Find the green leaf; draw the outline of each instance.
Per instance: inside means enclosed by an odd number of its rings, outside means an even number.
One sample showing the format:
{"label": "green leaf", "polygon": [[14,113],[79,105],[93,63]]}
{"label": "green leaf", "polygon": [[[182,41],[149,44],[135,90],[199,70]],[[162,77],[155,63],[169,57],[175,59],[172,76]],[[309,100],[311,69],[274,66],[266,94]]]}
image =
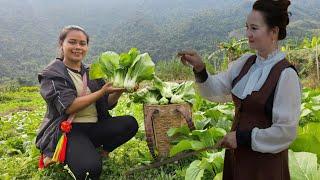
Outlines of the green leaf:
{"label": "green leaf", "polygon": [[186,150],[197,150],[201,149],[205,147],[203,143],[199,141],[189,140],[183,140],[178,143],[178,144],[173,146],[170,150],[170,157],[171,157],[177,154],[178,153],[182,152]]}
{"label": "green leaf", "polygon": [[320,131],[320,123],[309,123],[303,127],[299,127],[298,131],[298,135],[296,139],[290,146],[290,148],[294,151],[302,151],[314,153],[318,155],[319,158],[320,156],[320,135],[319,137]]}
{"label": "green leaf", "polygon": [[136,92],[129,95],[130,100],[135,103],[152,104],[154,105],[159,104],[158,97],[160,96],[160,92],[159,92],[156,90],[151,90],[147,88],[143,88]]}
{"label": "green leaf", "polygon": [[312,105],[312,110],[315,111],[319,111],[320,109],[320,105],[314,105],[313,107]]}
{"label": "green leaf", "polygon": [[320,95],[319,95],[315,97],[312,97],[312,100],[316,103],[320,103]]}
{"label": "green leaf", "polygon": [[311,110],[307,108],[303,108],[301,111],[300,119],[301,118],[302,118],[310,114],[311,113],[313,112]]}
{"label": "green leaf", "polygon": [[159,104],[161,105],[165,105],[169,104],[169,100],[167,98],[163,97],[159,100]]}
{"label": "green leaf", "polygon": [[175,87],[177,88],[172,89],[173,93],[173,95],[170,101],[171,103],[175,104],[175,103],[177,104],[185,102],[189,102],[192,103],[193,101],[194,95],[195,97],[195,92],[193,86],[193,82],[191,81],[186,81]]}
{"label": "green leaf", "polygon": [[132,62],[134,61],[136,57],[140,54],[140,51],[136,48],[131,48],[128,53],[128,55],[130,55]]}
{"label": "green leaf", "polygon": [[107,74],[106,75],[108,76],[113,74],[114,70],[118,69],[119,68],[119,64],[120,56],[116,53],[111,51],[107,51],[107,52],[102,53],[99,58],[100,63],[103,67]]}
{"label": "green leaf", "polygon": [[211,162],[209,162],[207,158],[202,158],[200,165],[201,168],[204,169],[209,170],[207,171],[213,172],[213,168]]}
{"label": "green leaf", "polygon": [[155,65],[151,59],[151,58],[148,53],[144,53],[137,56],[133,62],[126,75],[124,83],[126,88],[126,89],[131,90],[135,87],[135,85],[139,83],[144,80],[151,80],[154,78],[155,70]]}
{"label": "green leaf", "polygon": [[226,115],[233,115],[234,113],[233,108],[231,108],[231,107],[227,105],[221,104],[222,105],[218,105],[213,108],[213,109],[217,110]]}
{"label": "green leaf", "polygon": [[213,180],[222,180],[223,178],[223,173],[221,172],[217,174],[216,175]]}
{"label": "green leaf", "polygon": [[309,134],[315,136],[320,142],[320,135],[319,137],[320,131],[320,124],[318,123],[309,123],[307,124],[303,127],[299,127],[299,130],[298,134]]}
{"label": "green leaf", "polygon": [[208,162],[212,163],[213,165],[213,167],[216,173],[222,172],[223,170],[224,160],[224,156],[225,152],[223,149],[223,151],[212,153],[208,153]]}
{"label": "green leaf", "polygon": [[171,137],[178,134],[187,135],[189,135],[190,131],[189,127],[185,125],[182,126],[178,128],[170,128],[167,133],[168,136]]}
{"label": "green leaf", "polygon": [[191,146],[191,142],[190,144],[189,140],[184,140],[180,141],[176,146],[175,144],[170,150],[170,157],[174,156],[175,155],[180,152],[184,151],[185,150],[191,149],[192,148]]}
{"label": "green leaf", "polygon": [[186,171],[186,173],[185,180],[201,180],[201,177],[202,179],[204,172],[204,168],[203,170],[200,166],[201,162],[200,160],[196,160],[192,162]]}
{"label": "green leaf", "polygon": [[196,130],[192,131],[192,134],[193,136],[197,136],[201,142],[203,142],[206,147],[214,146],[214,144],[226,134],[226,131],[224,129],[220,128],[216,128],[212,127],[212,128],[204,130]]}
{"label": "green leaf", "polygon": [[300,180],[302,179],[315,180],[319,179],[320,175],[320,171],[318,168],[317,160],[317,156],[315,154],[306,152],[294,152],[290,150],[289,151],[289,161],[290,175],[292,180]]}
{"label": "green leaf", "polygon": [[317,43],[317,37],[313,37],[311,41],[311,47],[314,48],[316,47]]}
{"label": "green leaf", "polygon": [[[171,84],[167,82],[163,82],[161,79],[156,76],[155,77],[153,82],[153,86],[159,90],[162,96],[163,97],[167,98],[171,98],[173,95],[172,88],[174,87],[172,82],[172,84]],[[180,84],[175,83],[177,87]]]}
{"label": "green leaf", "polygon": [[211,118],[215,120],[219,119],[222,115],[222,113],[215,109],[211,108],[212,109],[206,110],[204,115],[209,118]]}
{"label": "green leaf", "polygon": [[89,73],[89,77],[91,80],[96,79],[105,78],[105,72],[104,74],[103,69],[101,65],[98,61],[95,61],[95,62],[91,64]]}
{"label": "green leaf", "polygon": [[[200,120],[194,121],[195,126],[197,130],[201,130],[212,120],[208,119],[204,119]],[[203,116],[202,117],[203,119]]]}
{"label": "green leaf", "polygon": [[126,53],[121,53],[120,56],[119,67],[122,69],[126,69],[130,67],[133,61],[134,60],[132,60],[130,55]]}

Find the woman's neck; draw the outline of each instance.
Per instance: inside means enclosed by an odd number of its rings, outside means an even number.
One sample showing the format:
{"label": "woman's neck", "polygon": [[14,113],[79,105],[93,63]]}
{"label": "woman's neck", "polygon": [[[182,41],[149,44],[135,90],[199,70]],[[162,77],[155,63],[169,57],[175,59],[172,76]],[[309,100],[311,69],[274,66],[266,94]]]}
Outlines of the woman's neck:
{"label": "woman's neck", "polygon": [[64,58],[63,61],[64,64],[68,67],[75,70],[80,71],[81,69],[81,62],[76,62],[69,60],[68,60]]}
{"label": "woman's neck", "polygon": [[278,49],[278,45],[275,45],[270,48],[265,49],[260,51],[258,51],[258,55],[265,59],[267,59],[269,55],[276,51]]}

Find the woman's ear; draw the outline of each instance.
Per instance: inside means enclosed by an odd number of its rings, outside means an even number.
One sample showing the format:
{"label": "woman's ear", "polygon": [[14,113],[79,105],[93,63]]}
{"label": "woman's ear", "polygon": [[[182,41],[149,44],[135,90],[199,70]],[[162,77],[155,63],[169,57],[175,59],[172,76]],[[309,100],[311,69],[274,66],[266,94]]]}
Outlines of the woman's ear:
{"label": "woman's ear", "polygon": [[278,39],[279,33],[279,28],[280,27],[276,26],[272,28],[271,31],[274,39]]}

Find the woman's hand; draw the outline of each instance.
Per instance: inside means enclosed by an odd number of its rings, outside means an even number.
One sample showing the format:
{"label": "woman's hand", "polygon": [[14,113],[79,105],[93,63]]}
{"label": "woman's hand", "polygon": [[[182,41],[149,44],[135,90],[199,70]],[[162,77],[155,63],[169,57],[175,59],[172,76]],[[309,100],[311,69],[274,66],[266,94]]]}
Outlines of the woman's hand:
{"label": "woman's hand", "polygon": [[205,65],[201,59],[201,58],[197,53],[196,51],[190,50],[188,51],[184,51],[178,52],[178,55],[181,59],[181,61],[183,64],[188,66],[189,63],[194,68],[196,72],[198,72],[202,71],[205,67]]}
{"label": "woman's hand", "polygon": [[106,93],[110,94],[115,93],[120,93],[120,94],[124,92],[125,92],[125,88],[117,88],[113,87],[111,82],[107,82],[101,89]]}
{"label": "woman's hand", "polygon": [[233,131],[229,133],[224,136],[218,143],[219,144],[218,146],[222,148],[232,149],[236,149],[237,147],[236,131]]}
{"label": "woman's hand", "polygon": [[[111,93],[121,94],[125,92],[128,92],[128,90],[124,88],[117,88],[113,87],[111,82],[107,82],[101,89],[102,89],[106,92],[104,93],[113,94]],[[134,88],[133,87],[133,91],[137,91],[139,88],[139,84],[136,84]]]}
{"label": "woman's hand", "polygon": [[106,83],[101,89],[97,91],[87,95],[79,97],[76,98],[72,103],[66,110],[67,115],[68,114],[72,114],[78,112],[83,109],[87,107],[91,104],[95,102],[107,93],[111,94],[110,93],[120,92],[125,88],[116,88],[112,87],[112,83]]}
{"label": "woman's hand", "polygon": [[[108,102],[107,103],[111,106],[115,105],[118,101],[120,97],[122,94],[123,93],[128,91],[124,88],[113,88],[114,91],[112,92],[108,92],[109,94],[108,98]],[[134,87],[134,91],[137,91],[139,89],[139,85],[138,84]],[[110,90],[109,88],[110,84],[109,86],[110,83],[106,83],[105,87],[106,86],[107,86],[106,89]]]}

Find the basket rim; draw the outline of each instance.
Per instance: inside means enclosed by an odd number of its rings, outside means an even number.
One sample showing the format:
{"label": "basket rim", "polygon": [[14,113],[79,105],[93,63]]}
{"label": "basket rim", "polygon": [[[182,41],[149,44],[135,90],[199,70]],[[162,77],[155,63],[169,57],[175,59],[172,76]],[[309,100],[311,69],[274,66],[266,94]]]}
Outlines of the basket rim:
{"label": "basket rim", "polygon": [[192,106],[193,105],[187,102],[186,103],[182,103],[176,104],[178,103],[172,104],[168,104],[162,105],[156,104],[158,105],[148,104],[143,104],[144,107],[160,107],[158,106],[162,107],[173,106],[184,105],[188,105]]}

